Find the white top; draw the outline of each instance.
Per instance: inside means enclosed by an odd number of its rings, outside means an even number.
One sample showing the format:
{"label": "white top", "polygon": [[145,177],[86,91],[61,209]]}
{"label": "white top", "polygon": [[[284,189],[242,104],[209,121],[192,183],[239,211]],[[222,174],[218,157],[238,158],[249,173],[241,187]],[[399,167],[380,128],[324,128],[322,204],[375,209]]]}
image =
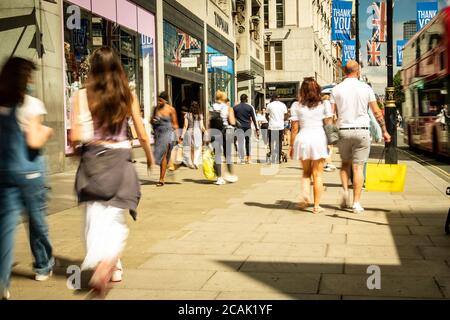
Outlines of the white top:
{"label": "white top", "polygon": [[229,108],[229,107],[227,104],[223,103],[214,103],[212,107],[214,111],[220,111],[221,117],[223,121],[224,126],[228,126]]}
{"label": "white top", "polygon": [[299,121],[300,129],[311,128],[322,128],[324,125],[323,120],[327,118],[331,118],[333,115],[331,104],[327,103],[320,103],[317,107],[311,108],[303,105],[298,102],[294,102],[291,107],[291,121]]}
{"label": "white top", "polygon": [[25,95],[24,101],[22,105],[16,109],[16,115],[18,123],[22,131],[25,132],[27,127],[30,120],[31,119],[38,116],[42,116],[47,114],[47,112],[43,103],[43,102],[36,98],[28,95]]}
{"label": "white top", "polygon": [[337,114],[338,118],[337,125],[339,128],[362,127],[370,127],[370,118],[368,113],[369,103],[377,101],[373,89],[368,85],[355,78],[347,78],[340,84],[334,87],[329,101],[337,106]]}
{"label": "white top", "polygon": [[265,115],[261,114],[257,114],[256,120],[257,122],[261,122],[263,124],[268,123],[267,118],[266,119]]}
{"label": "white top", "polygon": [[283,103],[279,101],[273,101],[267,105],[266,113],[269,114],[269,130],[284,130],[284,118],[288,111],[286,105]]}

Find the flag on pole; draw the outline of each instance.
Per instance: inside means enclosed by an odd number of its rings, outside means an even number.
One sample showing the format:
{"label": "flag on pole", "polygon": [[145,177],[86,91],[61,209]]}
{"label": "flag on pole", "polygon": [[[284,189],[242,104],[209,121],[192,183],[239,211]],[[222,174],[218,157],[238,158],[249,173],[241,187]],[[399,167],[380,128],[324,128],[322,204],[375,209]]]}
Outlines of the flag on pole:
{"label": "flag on pole", "polygon": [[381,47],[380,49],[381,44],[378,42],[368,40],[367,43],[368,62],[368,66],[381,66]]}
{"label": "flag on pole", "polygon": [[372,37],[372,41],[379,42],[387,42],[387,10],[386,1],[372,3],[373,15],[372,25],[373,25]]}

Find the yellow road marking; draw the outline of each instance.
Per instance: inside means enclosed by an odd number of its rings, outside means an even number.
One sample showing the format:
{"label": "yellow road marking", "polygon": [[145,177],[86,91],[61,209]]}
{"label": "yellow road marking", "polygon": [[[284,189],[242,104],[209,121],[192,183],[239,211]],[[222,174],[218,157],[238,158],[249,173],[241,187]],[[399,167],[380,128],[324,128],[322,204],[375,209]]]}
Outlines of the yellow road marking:
{"label": "yellow road marking", "polygon": [[420,158],[404,150],[399,149],[400,151],[405,153],[409,155],[411,157],[415,159],[413,160],[418,160],[419,162],[424,163],[437,170],[443,174],[448,177],[450,177],[450,174],[448,173],[444,170],[432,164],[427,161]]}

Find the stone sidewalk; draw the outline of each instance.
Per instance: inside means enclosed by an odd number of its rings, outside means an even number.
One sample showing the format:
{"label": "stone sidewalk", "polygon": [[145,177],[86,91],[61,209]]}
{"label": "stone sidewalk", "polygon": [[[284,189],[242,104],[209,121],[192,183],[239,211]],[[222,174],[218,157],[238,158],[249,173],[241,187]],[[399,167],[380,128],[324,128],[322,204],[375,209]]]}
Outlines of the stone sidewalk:
{"label": "stone sidewalk", "polygon": [[[416,162],[404,157],[400,161],[408,165],[406,188],[403,194],[375,193],[364,192],[362,203],[367,211],[360,215],[340,210],[337,205],[340,188],[338,172],[326,173],[324,178],[326,189],[323,196],[324,213],[313,215],[310,210],[298,211],[293,208],[299,196],[301,169],[297,161],[282,165],[276,175],[266,175],[270,168],[259,164],[235,167],[241,180],[237,184],[218,187],[205,181],[201,172],[181,168],[164,188],[156,188],[157,175],[146,176],[145,166],[138,162],[137,166],[141,176],[143,196],[137,223],[129,219],[130,235],[123,262],[125,268],[124,281],[114,286],[107,299],[388,299],[450,299],[450,237],[444,235],[444,225],[450,201],[445,194],[447,183]],[[66,268],[71,265],[80,265],[83,258],[83,246],[81,241],[82,217],[70,191],[74,174],[65,174],[52,177],[53,195],[49,224],[58,264],[53,279],[44,283],[32,282],[31,259],[25,227],[19,226],[16,244],[16,258],[11,291],[13,299],[86,299],[86,293],[69,290],[66,285]],[[367,267],[374,264],[381,268],[381,290],[368,290],[367,285]],[[382,149],[375,148],[373,156],[375,162]]]}

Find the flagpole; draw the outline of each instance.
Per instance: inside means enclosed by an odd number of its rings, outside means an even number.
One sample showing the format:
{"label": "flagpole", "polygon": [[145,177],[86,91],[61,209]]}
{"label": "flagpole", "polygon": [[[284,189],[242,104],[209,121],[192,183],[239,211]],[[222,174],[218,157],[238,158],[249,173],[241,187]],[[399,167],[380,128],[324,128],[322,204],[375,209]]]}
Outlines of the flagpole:
{"label": "flagpole", "polygon": [[395,95],[394,96],[395,90],[393,80],[393,0],[386,0],[387,20],[387,83],[385,103],[385,120],[388,131],[392,139],[390,143],[386,143],[386,155],[385,160],[387,164],[398,164],[397,143],[397,118]]}

